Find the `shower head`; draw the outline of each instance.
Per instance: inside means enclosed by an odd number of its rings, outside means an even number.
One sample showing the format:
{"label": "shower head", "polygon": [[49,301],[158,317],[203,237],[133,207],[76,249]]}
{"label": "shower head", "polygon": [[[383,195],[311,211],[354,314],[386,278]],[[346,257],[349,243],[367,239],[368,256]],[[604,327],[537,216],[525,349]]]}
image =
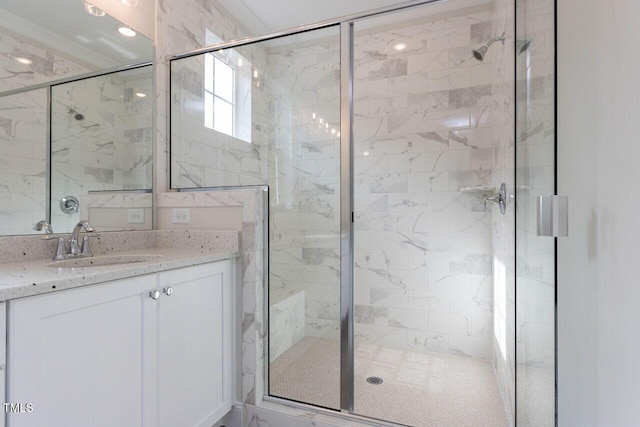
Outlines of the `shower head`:
{"label": "shower head", "polygon": [[478,61],[482,62],[484,59],[485,55],[487,52],[489,47],[494,43],[498,41],[501,41],[503,45],[504,44],[506,37],[504,31],[501,36],[495,37],[490,40],[484,45],[479,48],[475,49],[472,51],[473,55]]}
{"label": "shower head", "polygon": [[473,51],[473,55],[478,61],[482,62],[486,53],[488,50],[488,46],[486,45],[474,50]]}
{"label": "shower head", "polygon": [[528,39],[526,40],[516,40],[516,51],[519,56],[521,54],[528,50],[532,42],[532,39]]}
{"label": "shower head", "polygon": [[84,118],[84,116],[71,107],[67,107],[67,111],[71,116],[72,114],[75,120],[82,121]]}

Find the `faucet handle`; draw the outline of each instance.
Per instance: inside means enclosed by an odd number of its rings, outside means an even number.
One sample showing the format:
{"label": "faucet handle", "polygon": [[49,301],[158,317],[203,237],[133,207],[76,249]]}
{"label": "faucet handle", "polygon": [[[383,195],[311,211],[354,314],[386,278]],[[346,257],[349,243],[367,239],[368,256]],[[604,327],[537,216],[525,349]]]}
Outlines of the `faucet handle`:
{"label": "faucet handle", "polygon": [[[56,253],[54,257],[52,258],[55,260],[66,259],[67,255],[67,246],[66,248],[64,237],[58,237],[58,245],[56,249]],[[50,240],[43,237],[42,239],[45,240]]]}
{"label": "faucet handle", "polygon": [[91,257],[94,255],[93,254],[90,247],[89,239],[91,238],[95,238],[100,237],[100,233],[91,233],[83,236],[83,241],[81,255],[84,256]]}

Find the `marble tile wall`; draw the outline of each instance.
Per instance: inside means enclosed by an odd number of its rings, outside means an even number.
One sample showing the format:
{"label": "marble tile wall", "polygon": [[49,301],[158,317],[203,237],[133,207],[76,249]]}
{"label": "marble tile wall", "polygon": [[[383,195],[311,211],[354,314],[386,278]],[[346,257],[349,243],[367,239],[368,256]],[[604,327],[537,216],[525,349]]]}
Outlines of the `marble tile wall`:
{"label": "marble tile wall", "polygon": [[[82,80],[52,87],[52,126],[51,130],[52,146],[52,212],[51,223],[55,230],[70,230],[79,219],[84,219],[87,213],[66,214],[58,208],[61,197],[68,195],[79,197],[93,191],[127,190],[150,189],[152,184],[152,132],[153,126],[152,79],[147,68]],[[140,97],[135,93],[142,93],[150,96]]]}
{"label": "marble tile wall", "polygon": [[[392,347],[459,354],[488,359],[493,357],[491,208],[484,210],[482,192],[460,192],[461,188],[491,186],[494,162],[494,128],[501,124],[496,116],[496,102],[493,95],[491,73],[495,52],[490,51],[482,64],[472,57],[472,49],[490,39],[493,31],[491,9],[486,8],[463,10],[441,19],[413,22],[410,14],[404,26],[377,31],[355,29],[355,213],[355,269],[356,339]],[[402,42],[404,49],[395,49]]]}
{"label": "marble tile wall", "polygon": [[[33,92],[0,98],[0,234],[20,234],[41,233],[32,230],[33,224],[45,218],[46,202],[46,109],[47,99],[45,90],[37,90]],[[90,70],[59,55],[51,53],[32,43],[10,34],[0,32],[0,92],[16,89],[87,72]],[[27,65],[16,62],[15,57],[22,57],[32,60],[32,64]]]}

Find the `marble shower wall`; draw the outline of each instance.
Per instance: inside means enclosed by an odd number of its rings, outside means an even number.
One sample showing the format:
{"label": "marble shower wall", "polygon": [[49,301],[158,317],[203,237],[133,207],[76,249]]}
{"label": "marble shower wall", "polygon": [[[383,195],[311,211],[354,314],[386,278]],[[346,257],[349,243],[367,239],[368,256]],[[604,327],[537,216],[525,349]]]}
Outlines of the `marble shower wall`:
{"label": "marble shower wall", "polygon": [[[0,97],[0,234],[24,234],[37,233],[32,230],[33,224],[46,217],[46,184],[47,96],[44,88],[19,95]],[[15,36],[0,32],[0,92],[16,89],[87,72],[90,70],[65,58],[47,51]],[[34,61],[29,66],[15,61],[15,57],[24,57]]]}
{"label": "marble shower wall", "polygon": [[[51,129],[52,147],[52,213],[51,222],[54,230],[69,231],[86,213],[65,214],[59,208],[59,200],[66,195],[80,197],[91,191],[129,190],[150,189],[152,184],[152,132],[153,126],[152,81],[149,67],[81,80],[54,86],[52,90],[52,125]],[[145,93],[146,97],[139,97],[135,93]]]}
{"label": "marble shower wall", "polygon": [[418,351],[434,351],[491,359],[493,355],[492,334],[492,281],[491,206],[483,210],[483,199],[491,192],[483,191],[460,192],[464,188],[492,185],[495,127],[500,125],[491,83],[495,51],[490,50],[482,64],[472,57],[472,49],[493,38],[492,14],[488,6],[465,10],[462,5],[459,11],[437,18],[414,19],[416,12],[410,12],[403,26],[393,25],[377,17],[383,30],[376,31],[356,25],[355,52],[355,274],[356,340]]}

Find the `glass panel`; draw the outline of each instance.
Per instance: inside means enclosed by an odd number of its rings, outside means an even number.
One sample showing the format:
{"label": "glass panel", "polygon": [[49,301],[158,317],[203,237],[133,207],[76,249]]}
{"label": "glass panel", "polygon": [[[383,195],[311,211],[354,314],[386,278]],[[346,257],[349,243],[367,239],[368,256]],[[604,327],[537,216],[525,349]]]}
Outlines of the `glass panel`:
{"label": "glass panel", "polygon": [[[152,66],[130,70],[58,85],[52,87],[51,119],[51,223],[55,232],[69,232],[80,219],[88,219],[97,230],[152,229],[151,195],[150,191],[152,187],[153,89]],[[79,203],[78,210],[64,211],[61,204],[62,198],[75,197]],[[129,209],[140,209],[137,221],[129,221]],[[125,194],[112,192],[135,191],[149,191]]]}
{"label": "glass panel", "polygon": [[555,193],[555,86],[554,57],[555,53],[554,0],[541,1],[523,0],[516,3],[516,95],[517,99],[516,156],[516,195],[517,201],[516,270],[517,291],[516,295],[517,389],[517,426],[555,426],[555,255],[554,238],[537,236],[536,198],[540,196],[547,196]]}
{"label": "glass panel", "polygon": [[234,75],[234,69],[227,65],[216,57],[215,62],[215,95],[230,103],[234,102],[233,101]]}
{"label": "glass panel", "polygon": [[340,167],[338,130],[340,123],[339,106],[340,82],[339,27],[333,27],[277,40],[268,45],[265,70],[258,70],[257,80],[269,95],[270,102],[264,124],[272,123],[268,156],[270,197],[269,338],[269,394],[333,409],[340,409],[340,343],[339,339],[340,277]]}
{"label": "glass panel", "polygon": [[502,174],[494,175],[509,153],[496,151],[496,142],[513,134],[513,82],[501,82],[500,71],[514,66],[508,53],[514,44],[494,43],[481,62],[473,57],[472,51],[502,32],[501,13],[489,3],[471,8],[463,1],[451,1],[356,22],[355,31],[355,116],[354,120],[355,192],[355,390],[354,413],[407,425],[478,425],[507,426],[511,424],[502,395],[503,382],[513,387],[513,378],[496,376],[498,335],[494,332],[494,305],[505,298],[505,289],[494,288],[492,225],[501,214],[497,206],[483,201],[497,192]]}
{"label": "glass panel", "polygon": [[228,49],[172,61],[171,66],[171,188],[224,187],[246,185],[264,185],[267,179],[266,155],[268,137],[272,134],[268,111],[269,94],[259,78],[252,78],[252,70],[263,72],[267,55],[263,44],[254,44],[235,49]]}
{"label": "glass panel", "polygon": [[[237,111],[248,111],[251,122],[238,117],[236,127],[238,134],[250,135],[250,143],[203,127],[204,69],[203,55],[173,61],[171,66],[172,94],[171,162],[172,184],[173,188],[243,185],[269,185],[269,395],[334,409],[340,409],[340,344],[339,340],[340,274],[340,160],[339,155],[340,101],[340,82],[339,27],[332,27],[225,50],[224,54],[236,68],[236,93]],[[250,101],[250,110],[240,106]]]}
{"label": "glass panel", "polygon": [[20,94],[0,97],[0,169],[0,235],[44,233],[33,229],[34,224],[47,218],[46,205],[47,187],[46,183],[47,169],[47,89],[40,89]]}
{"label": "glass panel", "polygon": [[214,100],[214,128],[216,131],[224,133],[228,135],[232,135],[233,123],[233,105],[219,98],[215,97]]}

